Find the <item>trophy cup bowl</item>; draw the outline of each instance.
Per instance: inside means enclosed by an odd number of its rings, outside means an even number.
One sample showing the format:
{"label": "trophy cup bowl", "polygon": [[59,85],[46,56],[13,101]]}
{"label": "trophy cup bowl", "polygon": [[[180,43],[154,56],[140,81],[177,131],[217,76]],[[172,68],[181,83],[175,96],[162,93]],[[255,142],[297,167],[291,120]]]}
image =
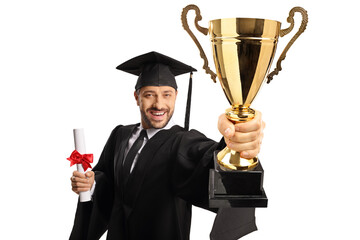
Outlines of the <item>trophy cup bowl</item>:
{"label": "trophy cup bowl", "polygon": [[[254,18],[229,18],[210,20],[208,28],[201,27],[198,22],[202,19],[199,8],[195,5],[188,5],[183,10],[181,18],[183,26],[197,46],[200,52],[200,56],[204,61],[203,67],[215,83],[218,77],[222,88],[231,106],[225,113],[227,118],[234,123],[248,122],[255,117],[256,112],[250,107],[266,78],[268,83],[281,71],[281,62],[285,59],[287,51],[306,28],[308,19],[306,10],[300,7],[295,7],[290,10],[287,20],[290,24],[289,28],[281,29],[281,23],[273,20]],[[250,159],[241,158],[240,153],[226,147],[222,150],[214,152],[214,169],[210,169],[209,186],[209,206],[214,208],[225,207],[267,207],[267,198],[263,186],[263,169],[257,157]],[[217,75],[209,68],[207,58],[199,42],[188,25],[186,16],[189,10],[194,10],[196,14],[194,23],[197,30],[205,35],[209,34]],[[286,46],[280,56],[276,64],[276,68],[268,75],[269,70],[274,58],[279,37],[283,37],[292,31],[294,27],[294,15],[296,11],[302,14],[302,21],[299,29]]]}

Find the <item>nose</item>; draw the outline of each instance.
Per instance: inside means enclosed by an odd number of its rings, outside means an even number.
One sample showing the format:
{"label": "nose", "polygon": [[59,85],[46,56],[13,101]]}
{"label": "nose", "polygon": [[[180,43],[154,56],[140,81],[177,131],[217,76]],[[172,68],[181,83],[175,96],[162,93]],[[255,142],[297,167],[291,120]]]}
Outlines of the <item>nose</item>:
{"label": "nose", "polygon": [[158,95],[155,99],[153,106],[153,107],[157,109],[161,109],[165,107],[165,104],[164,99],[160,94],[160,96]]}

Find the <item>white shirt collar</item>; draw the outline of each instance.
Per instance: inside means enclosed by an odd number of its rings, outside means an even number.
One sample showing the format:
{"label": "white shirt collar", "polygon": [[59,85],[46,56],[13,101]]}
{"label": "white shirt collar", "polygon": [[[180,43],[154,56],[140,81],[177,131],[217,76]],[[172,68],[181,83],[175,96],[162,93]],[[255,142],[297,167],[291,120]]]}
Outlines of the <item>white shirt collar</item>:
{"label": "white shirt collar", "polygon": [[[152,128],[146,129],[148,139],[150,139],[158,132],[162,130],[167,130],[173,127],[175,124],[171,118],[170,120],[165,127],[158,129]],[[139,132],[144,129],[142,125],[142,123],[140,123],[140,130]]]}

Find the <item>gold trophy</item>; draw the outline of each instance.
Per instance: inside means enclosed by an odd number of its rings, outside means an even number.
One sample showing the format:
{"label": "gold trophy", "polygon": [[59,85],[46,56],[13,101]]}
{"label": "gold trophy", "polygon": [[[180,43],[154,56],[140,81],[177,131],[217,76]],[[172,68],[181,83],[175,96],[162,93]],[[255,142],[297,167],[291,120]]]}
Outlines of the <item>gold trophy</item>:
{"label": "gold trophy", "polygon": [[[212,20],[209,23],[209,28],[201,27],[198,23],[202,18],[199,8],[195,5],[188,5],[183,10],[181,18],[183,26],[198,47],[201,57],[204,61],[203,67],[215,83],[217,75],[223,90],[231,106],[226,111],[227,118],[234,123],[245,122],[249,121],[255,117],[255,111],[250,106],[267,76],[268,83],[272,80],[273,76],[278,74],[281,69],[281,63],[285,58],[288,50],[294,42],[305,30],[308,20],[307,11],[300,7],[296,7],[291,10],[287,19],[291,26],[285,29],[281,29],[281,23],[273,20],[252,18],[228,18]],[[258,169],[259,161],[257,157],[250,159],[241,158],[239,153],[226,147],[221,151],[217,153],[217,162],[223,171],[239,170],[243,171],[254,170]],[[216,74],[209,68],[207,58],[200,44],[190,29],[186,17],[189,10],[195,10],[196,14],[194,22],[196,29],[205,35],[209,34],[212,47],[212,51],[217,74]],[[294,15],[297,11],[302,14],[302,22],[298,31],[292,38],[285,48],[278,60],[274,71],[267,75],[273,60],[279,37],[285,36],[293,30],[294,26]],[[262,175],[258,181],[262,190]],[[248,195],[247,191],[239,194]],[[248,174],[250,180],[254,175]]]}
{"label": "gold trophy", "polygon": [[[209,34],[212,46],[213,54],[217,75],[226,96],[232,107],[226,110],[226,115],[228,119],[235,123],[246,122],[254,118],[255,112],[250,106],[262,85],[269,70],[274,57],[279,36],[284,36],[292,31],[294,24],[294,12],[301,12],[303,19],[300,29],[286,46],[277,63],[276,69],[267,76],[269,82],[281,69],[281,62],[285,57],[288,50],[294,42],[305,29],[307,24],[307,13],[302,7],[296,7],[291,10],[287,21],[291,24],[289,28],[281,30],[281,23],[273,20],[252,18],[229,18],[213,20],[209,22],[209,28],[205,28],[198,25],[198,21],[202,19],[199,8],[195,5],[189,5],[183,9],[182,18],[183,27],[187,31],[194,41],[199,49],[200,55],[204,60],[204,68],[206,73],[210,74],[214,82],[216,82],[216,75],[208,66],[208,60],[201,46],[196,38],[189,28],[186,17],[188,10],[195,10],[196,14],[195,21],[195,25],[198,30],[205,35]],[[258,158],[248,159],[241,158],[238,152],[231,150],[226,148],[219,152],[217,156],[219,164],[223,167],[232,170],[250,170],[256,167],[258,163]]]}

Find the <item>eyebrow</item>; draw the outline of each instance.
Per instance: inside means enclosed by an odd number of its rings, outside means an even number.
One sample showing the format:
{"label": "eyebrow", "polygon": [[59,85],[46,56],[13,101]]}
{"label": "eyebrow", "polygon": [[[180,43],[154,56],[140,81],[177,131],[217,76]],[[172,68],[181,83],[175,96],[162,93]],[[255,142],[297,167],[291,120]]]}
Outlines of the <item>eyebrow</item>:
{"label": "eyebrow", "polygon": [[173,91],[171,90],[166,90],[161,93],[173,93]]}
{"label": "eyebrow", "polygon": [[[151,90],[147,90],[142,93],[144,94],[151,93],[155,94],[158,92]],[[162,92],[160,93],[175,93],[171,90],[166,90]]]}
{"label": "eyebrow", "polygon": [[147,90],[143,92],[143,94],[150,93],[154,93],[156,92],[151,90]]}

